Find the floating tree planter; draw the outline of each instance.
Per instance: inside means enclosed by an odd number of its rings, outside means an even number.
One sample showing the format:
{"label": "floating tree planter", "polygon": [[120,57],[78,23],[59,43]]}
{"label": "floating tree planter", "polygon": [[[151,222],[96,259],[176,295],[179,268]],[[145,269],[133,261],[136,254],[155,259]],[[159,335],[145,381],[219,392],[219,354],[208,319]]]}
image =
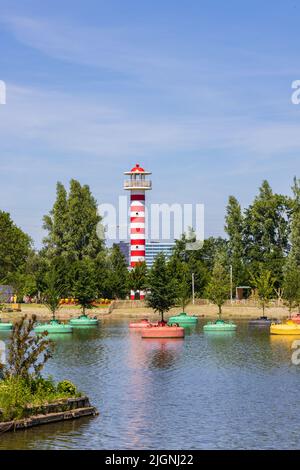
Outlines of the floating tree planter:
{"label": "floating tree planter", "polygon": [[289,320],[285,323],[281,324],[271,324],[270,331],[271,334],[278,335],[300,335],[300,325],[295,323],[293,320]]}
{"label": "floating tree planter", "polygon": [[272,323],[274,321],[265,316],[262,316],[262,317],[249,321],[249,326],[267,327],[271,327],[270,326]]}
{"label": "floating tree planter", "polygon": [[204,324],[203,330],[204,328],[204,332],[232,332],[236,331],[237,327],[237,325],[231,322],[226,322],[220,319],[215,322],[210,322],[205,325]]}
{"label": "floating tree planter", "polygon": [[9,322],[4,322],[0,321],[0,331],[9,331],[13,329],[13,324]]}
{"label": "floating tree planter", "polygon": [[90,318],[90,317],[84,314],[76,318],[74,318],[69,321],[69,325],[70,325],[73,327],[80,327],[93,326],[97,326],[99,322],[98,319],[94,318]]}
{"label": "floating tree planter", "polygon": [[193,326],[197,324],[198,320],[199,319],[195,316],[188,315],[184,312],[183,312],[178,315],[170,317],[168,321],[168,325],[172,326],[173,324],[177,324],[181,326]]}
{"label": "floating tree planter", "polygon": [[58,320],[54,319],[49,322],[50,323],[38,324],[33,330],[37,333],[42,333],[46,331],[49,334],[68,334],[72,333],[73,329],[71,325],[60,323]]}
{"label": "floating tree planter", "polygon": [[300,324],[300,314],[293,314],[291,318],[292,321],[297,324]]}
{"label": "floating tree planter", "polygon": [[184,328],[179,326],[179,325],[174,326],[169,326],[164,322],[159,322],[157,326],[155,325],[150,324],[150,325],[142,329],[142,338],[173,338],[183,339],[185,335],[185,331]]}
{"label": "floating tree planter", "polygon": [[147,319],[143,319],[137,322],[132,322],[129,324],[129,328],[135,329],[139,329],[147,327],[152,325],[153,326],[158,326],[158,322],[151,322]]}

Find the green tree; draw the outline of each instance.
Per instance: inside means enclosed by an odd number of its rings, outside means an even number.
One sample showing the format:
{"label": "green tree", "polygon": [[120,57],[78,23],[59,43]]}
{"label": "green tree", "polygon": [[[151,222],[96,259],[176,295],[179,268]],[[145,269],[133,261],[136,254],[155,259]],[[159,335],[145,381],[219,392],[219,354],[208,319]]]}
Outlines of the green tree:
{"label": "green tree", "polygon": [[245,212],[245,218],[244,241],[246,260],[249,271],[258,272],[263,262],[264,269],[272,272],[276,279],[277,286],[281,285],[283,277],[283,270],[285,262],[289,249],[291,202],[290,198],[278,194],[274,194],[268,182],[264,181],[259,191],[259,195],[255,199],[253,203]]}
{"label": "green tree", "polygon": [[190,274],[190,278],[192,277],[192,273],[194,273],[195,283],[195,295],[199,297],[203,296],[209,277],[210,266],[215,256],[216,247],[222,245],[225,241],[221,239],[214,239],[212,238],[205,240],[202,248],[198,250],[186,250],[187,239],[183,234],[181,239],[176,241],[172,256],[170,258],[169,266],[174,278],[178,279],[178,273],[180,273],[182,261],[188,266]]}
{"label": "green tree", "polygon": [[164,321],[164,313],[168,311],[176,305],[177,289],[177,285],[168,266],[165,255],[163,253],[159,253],[156,257],[152,267],[150,270],[148,278],[148,284],[150,291],[149,295],[147,297],[147,302],[150,307],[161,315],[161,321]]}
{"label": "green tree", "polygon": [[35,277],[33,274],[17,271],[13,273],[9,273],[6,277],[6,281],[13,289],[14,293],[17,297],[17,302],[22,302],[25,295],[32,296],[37,295],[37,286]]}
{"label": "green tree", "polygon": [[133,269],[129,272],[129,288],[135,291],[143,291],[146,289],[147,285],[147,280],[148,270],[145,262],[140,262],[142,263],[137,263]]}
{"label": "green tree", "polygon": [[48,258],[52,258],[55,256],[64,256],[71,260],[80,260],[86,257],[93,259],[103,248],[103,241],[97,235],[97,229],[98,223],[102,220],[97,210],[97,203],[95,199],[92,195],[90,189],[87,185],[82,186],[78,181],[72,179],[70,183],[70,190],[68,196],[64,187],[61,183],[57,183],[57,193],[56,200],[50,214],[44,217],[44,228],[49,232],[44,241],[46,253]]}
{"label": "green tree", "polygon": [[276,280],[273,276],[271,271],[265,269],[260,268],[259,273],[257,274],[250,273],[253,287],[256,289],[260,304],[263,311],[263,315],[265,314],[265,310],[269,305],[270,301],[274,294],[274,287]]}
{"label": "green tree", "polygon": [[60,301],[62,297],[65,287],[61,282],[60,276],[58,272],[53,264],[51,268],[48,272],[45,278],[46,287],[43,293],[43,302],[44,304],[52,314],[52,319],[55,320],[56,316],[56,312],[60,309]]}
{"label": "green tree", "polygon": [[218,314],[220,318],[222,314],[222,308],[224,304],[230,295],[230,280],[228,272],[224,266],[224,261],[223,256],[219,255],[216,259],[212,273],[211,278],[207,286],[206,291],[206,296],[209,301],[218,306]]}
{"label": "green tree", "polygon": [[291,257],[294,261],[300,270],[300,181],[295,177],[293,188],[294,197],[292,203],[292,211],[291,232]]}
{"label": "green tree", "polygon": [[90,309],[93,308],[92,302],[97,298],[98,294],[97,290],[97,286],[95,274],[94,264],[91,260],[87,259],[83,259],[74,262],[72,268],[72,295],[77,299],[82,309],[83,316],[85,313],[86,309]]}
{"label": "green tree", "polygon": [[128,293],[128,278],[129,274],[125,256],[123,254],[120,249],[118,245],[114,244],[110,252],[109,259],[109,275],[108,277],[110,289],[110,298],[124,299]]}
{"label": "green tree", "polygon": [[5,282],[10,275],[23,270],[27,259],[31,251],[31,238],[18,227],[14,223],[7,212],[0,211],[0,280]]}
{"label": "green tree", "polygon": [[109,256],[107,250],[102,250],[97,256],[94,263],[95,275],[96,289],[98,293],[99,297],[106,298],[112,298],[112,292],[110,282],[110,267]]}
{"label": "green tree", "polygon": [[48,236],[44,240],[45,245],[48,258],[64,255],[67,253],[67,245],[66,241],[68,213],[67,192],[62,183],[58,182],[56,188],[56,200],[49,215],[45,215],[43,219],[44,223],[43,228],[48,231]]}
{"label": "green tree", "polygon": [[191,300],[192,294],[191,295],[192,290],[191,281],[191,275],[189,267],[186,263],[182,263],[181,266],[178,266],[179,270],[177,274],[177,287],[176,289],[177,293],[176,297],[177,297],[176,303],[178,303],[181,307],[183,312],[185,312],[185,309]]}
{"label": "green tree", "polygon": [[288,306],[290,314],[291,315],[293,308],[298,307],[299,310],[300,302],[300,270],[295,260],[291,255],[289,258],[285,267],[284,275],[283,292],[283,297],[285,302]]}
{"label": "green tree", "polygon": [[232,266],[233,272],[233,282],[235,288],[240,285],[244,285],[245,281],[244,254],[243,232],[244,230],[244,220],[240,204],[235,197],[231,196],[230,195],[227,207],[226,221],[225,230],[229,237],[228,247],[229,255],[229,261]]}

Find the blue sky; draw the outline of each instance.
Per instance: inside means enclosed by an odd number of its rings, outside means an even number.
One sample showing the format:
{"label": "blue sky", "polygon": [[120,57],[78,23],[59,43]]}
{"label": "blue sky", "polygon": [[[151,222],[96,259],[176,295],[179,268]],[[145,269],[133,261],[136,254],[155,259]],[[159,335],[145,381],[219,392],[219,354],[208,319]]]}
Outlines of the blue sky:
{"label": "blue sky", "polygon": [[289,193],[293,176],[299,175],[300,135],[300,107],[291,103],[291,82],[300,78],[299,39],[300,4],[295,1],[260,1],[142,0],[28,1],[0,0],[0,78],[7,84],[7,105],[0,105],[0,209],[10,212],[15,222],[31,235],[39,248],[43,234],[41,217],[50,210],[54,200],[56,180],[67,184],[72,177],[89,184],[98,202],[115,203],[122,190],[123,173],[138,162],[153,172],[153,187],[149,200],[156,203],[204,203],[206,207],[206,235],[223,235],[225,204],[230,193],[236,195],[244,207],[251,202],[262,180],[267,178],[277,192]]}

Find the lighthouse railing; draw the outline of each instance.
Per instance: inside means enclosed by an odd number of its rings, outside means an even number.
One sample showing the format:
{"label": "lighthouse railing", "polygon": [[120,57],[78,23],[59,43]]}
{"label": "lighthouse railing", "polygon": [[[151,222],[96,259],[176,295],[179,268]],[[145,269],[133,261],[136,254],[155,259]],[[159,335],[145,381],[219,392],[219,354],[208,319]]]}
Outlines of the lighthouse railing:
{"label": "lighthouse railing", "polygon": [[146,188],[148,189],[152,187],[152,183],[151,181],[141,180],[127,180],[125,181],[124,182],[124,188]]}

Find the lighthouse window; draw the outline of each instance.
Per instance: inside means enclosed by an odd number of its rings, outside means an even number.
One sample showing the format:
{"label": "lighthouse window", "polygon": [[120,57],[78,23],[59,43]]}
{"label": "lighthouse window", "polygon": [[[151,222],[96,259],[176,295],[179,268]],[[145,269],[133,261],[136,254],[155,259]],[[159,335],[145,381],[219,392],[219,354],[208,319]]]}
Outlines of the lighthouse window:
{"label": "lighthouse window", "polygon": [[136,212],[136,216],[137,215],[140,213]]}

